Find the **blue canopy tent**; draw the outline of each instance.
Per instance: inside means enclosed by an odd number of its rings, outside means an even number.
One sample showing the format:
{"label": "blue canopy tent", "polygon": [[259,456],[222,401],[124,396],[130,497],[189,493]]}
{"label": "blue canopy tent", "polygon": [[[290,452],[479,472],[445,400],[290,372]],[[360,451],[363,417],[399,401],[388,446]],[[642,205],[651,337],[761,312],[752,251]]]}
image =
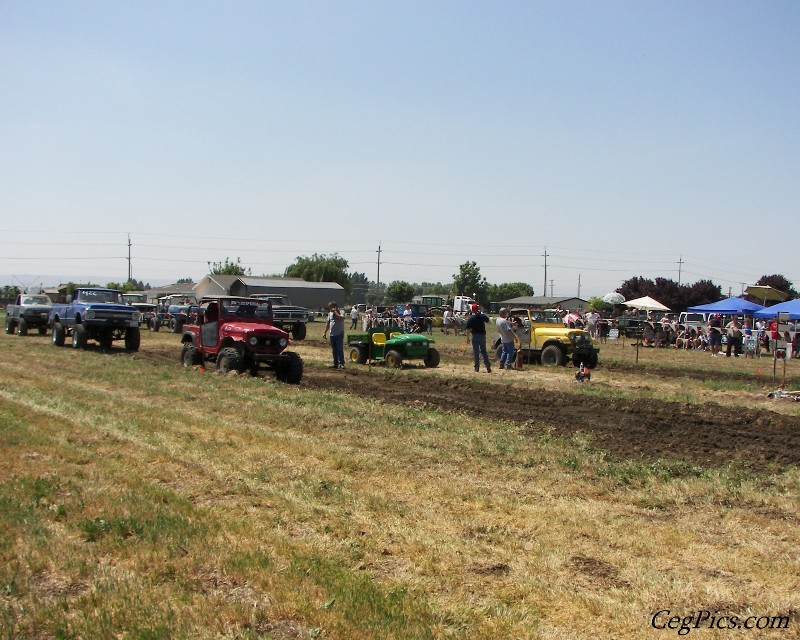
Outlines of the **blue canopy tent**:
{"label": "blue canopy tent", "polygon": [[766,308],[754,314],[756,318],[771,318],[776,317],[779,312],[789,312],[791,321],[800,319],[800,299],[793,299]]}
{"label": "blue canopy tent", "polygon": [[704,305],[689,307],[686,311],[696,313],[715,313],[725,315],[753,315],[765,308],[757,303],[750,302],[740,297],[732,297],[720,301]]}

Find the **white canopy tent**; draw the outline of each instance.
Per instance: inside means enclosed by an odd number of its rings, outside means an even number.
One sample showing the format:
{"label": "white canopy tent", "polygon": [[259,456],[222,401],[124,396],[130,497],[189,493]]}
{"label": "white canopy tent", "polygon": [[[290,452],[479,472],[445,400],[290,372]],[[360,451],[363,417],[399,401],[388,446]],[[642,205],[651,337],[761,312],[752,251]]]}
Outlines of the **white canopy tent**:
{"label": "white canopy tent", "polygon": [[670,309],[656,300],[648,296],[647,296],[624,302],[624,305],[631,308],[648,311],[670,311]]}

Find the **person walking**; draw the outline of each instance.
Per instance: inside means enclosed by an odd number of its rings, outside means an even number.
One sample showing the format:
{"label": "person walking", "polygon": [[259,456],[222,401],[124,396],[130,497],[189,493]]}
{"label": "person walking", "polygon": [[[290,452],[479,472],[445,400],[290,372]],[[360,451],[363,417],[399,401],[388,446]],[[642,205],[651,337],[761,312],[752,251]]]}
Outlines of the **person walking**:
{"label": "person walking", "polygon": [[491,368],[486,346],[486,325],[490,320],[487,315],[481,312],[478,304],[472,304],[472,314],[467,321],[465,327],[465,332],[472,343],[473,350],[474,366],[476,372],[480,372],[480,357],[482,356],[487,372],[491,374]]}
{"label": "person walking", "polygon": [[350,313],[351,320],[351,324],[350,329],[353,330],[357,328],[358,321],[359,317],[358,307],[354,304]]}
{"label": "person walking", "polygon": [[708,326],[708,341],[712,357],[718,357],[721,350],[722,324],[720,314],[715,314],[709,319]]}
{"label": "person walking", "polygon": [[496,320],[496,325],[501,337],[502,351],[499,364],[499,369],[512,369],[514,365],[515,345],[515,335],[511,326],[507,319],[508,311],[506,308],[501,308],[499,312],[499,316]]}
{"label": "person walking", "polygon": [[344,315],[340,310],[336,302],[332,301],[328,304],[329,312],[328,317],[323,334],[323,341],[329,334],[333,358],[333,363],[332,368],[337,369],[344,369],[344,333],[345,329],[344,324]]}

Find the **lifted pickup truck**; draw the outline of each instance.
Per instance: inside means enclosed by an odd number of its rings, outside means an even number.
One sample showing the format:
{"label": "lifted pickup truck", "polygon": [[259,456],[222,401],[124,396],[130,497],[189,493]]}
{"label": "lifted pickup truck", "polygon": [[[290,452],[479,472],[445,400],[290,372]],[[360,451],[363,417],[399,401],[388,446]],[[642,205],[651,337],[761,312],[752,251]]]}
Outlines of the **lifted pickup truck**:
{"label": "lifted pickup truck", "polygon": [[51,305],[50,299],[45,295],[19,294],[16,299],[15,303],[6,306],[6,317],[5,330],[8,335],[15,332],[21,336],[27,335],[29,328],[37,328],[40,335],[46,335]]}
{"label": "lifted pickup truck", "polygon": [[63,346],[67,336],[71,336],[73,348],[84,348],[89,339],[96,340],[102,349],[110,349],[114,340],[124,339],[125,349],[129,351],[138,351],[140,344],[140,312],[128,305],[123,303],[121,293],[116,290],[100,288],[80,288],[75,290],[71,300],[65,304],[56,304],[50,309],[49,324],[52,330],[52,341],[55,346]]}
{"label": "lifted pickup truck", "polygon": [[302,340],[306,337],[307,329],[306,324],[309,319],[309,313],[307,308],[292,305],[288,297],[283,294],[253,294],[249,297],[257,299],[269,301],[272,305],[273,313],[273,324],[290,333],[295,340]]}

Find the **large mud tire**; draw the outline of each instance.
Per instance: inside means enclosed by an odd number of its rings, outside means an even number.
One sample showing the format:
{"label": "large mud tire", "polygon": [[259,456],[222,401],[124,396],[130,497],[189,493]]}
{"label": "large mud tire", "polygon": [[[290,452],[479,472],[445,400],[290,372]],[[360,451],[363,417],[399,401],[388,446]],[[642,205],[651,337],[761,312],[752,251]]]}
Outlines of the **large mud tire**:
{"label": "large mud tire", "polygon": [[15,324],[14,320],[10,317],[6,316],[5,327],[5,333],[8,334],[13,334],[15,330]]}
{"label": "large mud tire", "polygon": [[128,351],[138,351],[140,347],[141,335],[139,327],[129,327],[125,333],[125,349]]}
{"label": "large mud tire", "polygon": [[63,347],[65,343],[65,339],[66,335],[63,326],[60,322],[54,322],[52,329],[51,339],[53,345],[59,347]]}
{"label": "large mud tire", "polygon": [[161,324],[160,320],[156,317],[152,317],[149,321],[148,326],[149,331],[154,332],[158,332],[160,328]]}
{"label": "large mud tire", "polygon": [[398,351],[394,350],[389,350],[385,355],[385,362],[388,367],[398,368],[402,367],[403,360],[402,356]]}
{"label": "large mud tire", "polygon": [[181,362],[185,368],[190,368],[202,364],[202,356],[196,347],[190,342],[185,342],[181,354]]}
{"label": "large mud tire", "polygon": [[243,362],[241,356],[236,348],[228,347],[221,350],[217,358],[217,369],[220,373],[225,374],[234,371],[241,373],[243,370]]}
{"label": "large mud tire", "polygon": [[84,349],[87,344],[87,335],[86,328],[81,324],[77,324],[73,327],[72,334],[72,347],[75,349]]}
{"label": "large mud tire", "polygon": [[278,380],[289,384],[298,384],[301,382],[303,375],[303,362],[300,356],[295,353],[291,352],[285,354],[291,357],[289,361],[280,367],[277,372],[277,376]]}
{"label": "large mud tire", "polygon": [[429,368],[435,368],[439,366],[440,362],[440,355],[437,349],[430,347],[424,361],[425,366]]}
{"label": "large mud tire", "polygon": [[27,321],[23,318],[19,318],[17,325],[16,332],[18,336],[26,336],[28,333],[28,326]]}
{"label": "large mud tire", "polygon": [[297,340],[301,340],[305,339],[307,332],[307,326],[303,323],[299,323],[294,325],[291,332],[293,339]]}
{"label": "large mud tire", "polygon": [[110,329],[106,329],[99,335],[98,342],[101,350],[108,351],[112,350],[113,340],[113,331]]}
{"label": "large mud tire", "polygon": [[553,345],[549,345],[542,350],[541,357],[541,362],[543,366],[551,367],[564,365],[564,355],[562,350],[557,346]]}
{"label": "large mud tire", "polygon": [[349,359],[351,363],[358,364],[366,364],[368,355],[365,347],[358,345],[354,345],[350,347],[349,355]]}

